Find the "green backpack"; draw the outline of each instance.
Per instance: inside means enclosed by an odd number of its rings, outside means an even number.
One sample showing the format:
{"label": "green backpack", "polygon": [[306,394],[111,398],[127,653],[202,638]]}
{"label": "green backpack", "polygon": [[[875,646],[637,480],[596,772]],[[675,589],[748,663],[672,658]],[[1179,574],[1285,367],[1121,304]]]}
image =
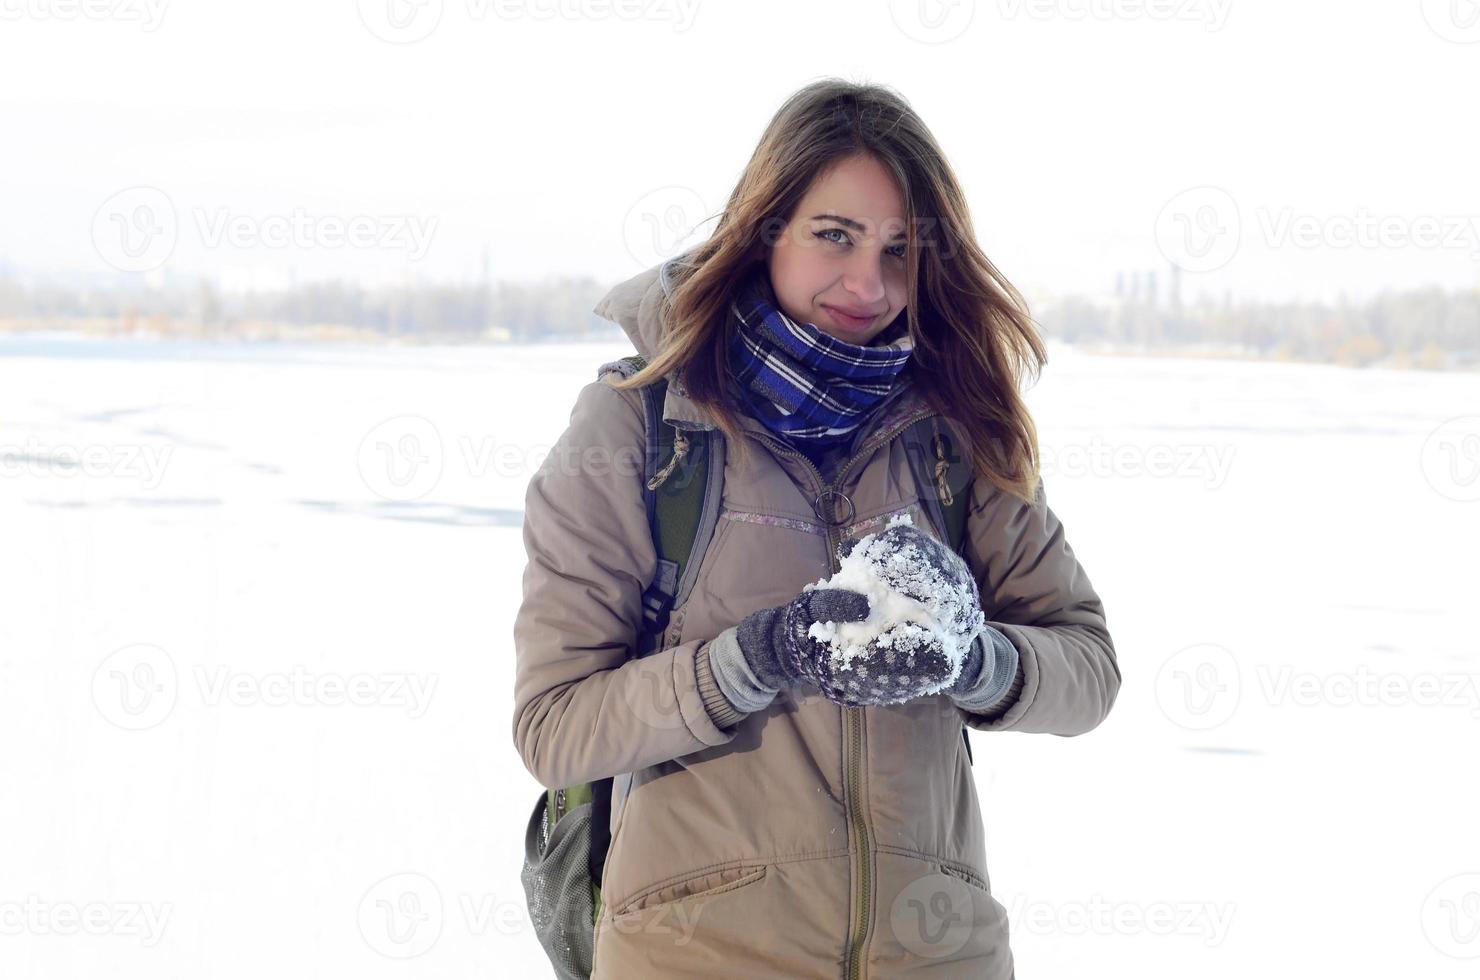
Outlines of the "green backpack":
{"label": "green backpack", "polygon": [[[631,782],[631,773],[541,792],[527,825],[522,881],[534,930],[561,980],[589,980],[592,967],[595,923],[600,914],[602,874],[610,842],[614,795],[618,810]],[[643,621],[634,656],[644,657],[660,648],[671,610],[686,601],[718,519],[724,467],[724,437],[716,430],[678,430],[662,420],[667,387],[665,380],[642,387],[646,438],[644,482],[648,516],[658,557],[656,577],[643,594]],[[957,456],[951,437],[931,417],[908,426],[901,435],[922,500],[959,551],[963,543],[971,461]],[[601,365],[598,378],[614,370],[629,378],[647,365],[643,357],[634,355]],[[971,759],[968,729],[963,724],[962,736]]]}

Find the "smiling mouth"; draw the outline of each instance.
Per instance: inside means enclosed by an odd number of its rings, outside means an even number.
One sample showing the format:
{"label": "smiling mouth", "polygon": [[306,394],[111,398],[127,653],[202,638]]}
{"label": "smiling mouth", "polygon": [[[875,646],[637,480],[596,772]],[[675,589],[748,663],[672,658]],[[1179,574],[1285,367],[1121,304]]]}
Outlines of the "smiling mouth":
{"label": "smiling mouth", "polygon": [[849,326],[865,326],[877,319],[878,315],[854,316],[831,306],[824,304],[824,308],[836,319],[843,324]]}

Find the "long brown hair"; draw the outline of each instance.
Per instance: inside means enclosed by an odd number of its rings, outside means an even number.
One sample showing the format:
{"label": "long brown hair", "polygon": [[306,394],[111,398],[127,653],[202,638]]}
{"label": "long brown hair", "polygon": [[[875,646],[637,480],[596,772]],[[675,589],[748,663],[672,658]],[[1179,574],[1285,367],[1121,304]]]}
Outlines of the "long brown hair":
{"label": "long brown hair", "polygon": [[765,263],[767,248],[787,225],[814,178],[858,152],[870,155],[891,172],[902,191],[907,229],[907,324],[915,348],[907,368],[927,401],[965,439],[978,475],[1029,503],[1034,501],[1039,462],[1036,428],[1018,391],[1021,379],[1037,376],[1048,357],[1022,296],[996,269],[977,243],[962,190],[935,139],[905,99],[888,87],[829,78],[807,85],[790,96],[773,117],[735,187],[712,235],[674,263],[674,285],[661,307],[665,339],[645,369],[615,386],[640,387],[674,373],[687,397],[710,412],[740,461],[746,456],[746,440],[728,391],[729,303],[743,281]]}

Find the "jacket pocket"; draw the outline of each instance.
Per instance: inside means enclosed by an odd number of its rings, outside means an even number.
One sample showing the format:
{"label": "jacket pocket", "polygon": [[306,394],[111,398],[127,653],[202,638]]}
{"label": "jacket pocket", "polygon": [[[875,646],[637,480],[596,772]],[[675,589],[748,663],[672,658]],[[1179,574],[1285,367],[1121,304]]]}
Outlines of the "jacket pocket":
{"label": "jacket pocket", "polygon": [[988,881],[983,877],[963,867],[941,863],[939,866],[942,873],[952,876],[976,888],[990,893],[990,887]]}
{"label": "jacket pocket", "polygon": [[768,870],[766,865],[744,865],[735,867],[702,871],[680,879],[662,882],[639,893],[613,912],[615,916],[632,912],[651,909],[657,906],[695,898],[712,896],[746,887],[762,879]]}

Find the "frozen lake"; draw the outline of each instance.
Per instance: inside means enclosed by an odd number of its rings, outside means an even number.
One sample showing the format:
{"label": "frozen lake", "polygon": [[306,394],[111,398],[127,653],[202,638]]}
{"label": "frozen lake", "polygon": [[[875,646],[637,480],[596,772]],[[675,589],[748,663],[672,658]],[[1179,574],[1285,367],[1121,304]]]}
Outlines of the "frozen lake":
{"label": "frozen lake", "polygon": [[[505,348],[218,345],[0,336],[1,565],[0,668],[0,977],[547,977],[550,973],[527,923],[519,877],[523,826],[538,788],[512,748],[512,629],[524,559],[519,531],[525,483],[566,423],[575,394],[625,343]],[[1480,646],[1473,624],[1480,542],[1480,377],[1301,365],[1093,357],[1055,346],[1043,379],[1028,395],[1044,443],[1046,495],[1103,599],[1126,681],[1111,719],[1084,737],[973,734],[994,890],[1009,916],[1022,978],[1474,977],[1480,965]]]}

